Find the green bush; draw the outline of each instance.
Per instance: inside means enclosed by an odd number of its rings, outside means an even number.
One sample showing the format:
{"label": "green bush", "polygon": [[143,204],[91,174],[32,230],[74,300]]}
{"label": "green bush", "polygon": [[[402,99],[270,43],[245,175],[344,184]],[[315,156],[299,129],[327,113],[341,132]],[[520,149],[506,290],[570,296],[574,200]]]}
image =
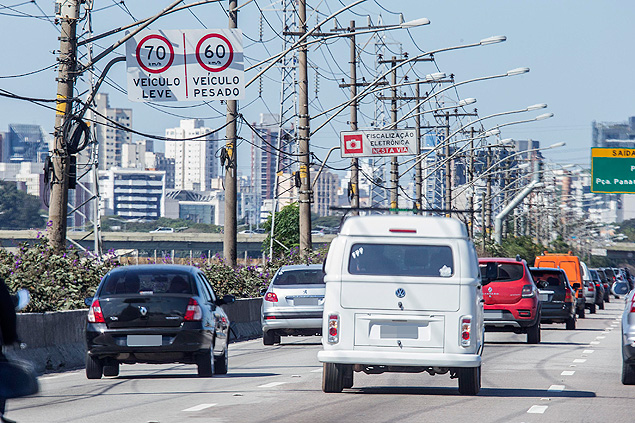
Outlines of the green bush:
{"label": "green bush", "polygon": [[[45,235],[39,234],[37,242],[31,245],[21,244],[15,254],[0,248],[0,275],[5,281],[12,292],[25,287],[31,294],[31,302],[24,312],[42,312],[68,310],[85,308],[84,299],[93,296],[101,279],[110,269],[121,265],[112,251],[101,257],[79,251],[74,248],[69,248],[61,254],[55,254],[48,248],[48,240]],[[262,266],[240,266],[235,269],[227,265],[221,257],[217,256],[198,265],[212,284],[218,296],[231,294],[239,298],[259,297],[261,288],[268,286],[270,280],[279,267],[286,264],[321,263],[327,250],[315,250],[302,259],[296,249],[292,249],[288,254],[279,259],[269,260]]]}

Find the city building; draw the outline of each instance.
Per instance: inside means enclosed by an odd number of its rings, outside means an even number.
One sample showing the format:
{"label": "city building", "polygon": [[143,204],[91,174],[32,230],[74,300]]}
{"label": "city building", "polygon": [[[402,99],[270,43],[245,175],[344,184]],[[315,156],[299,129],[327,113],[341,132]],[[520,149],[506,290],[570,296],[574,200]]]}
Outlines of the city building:
{"label": "city building", "polygon": [[95,134],[99,147],[99,170],[107,170],[113,167],[122,167],[122,145],[131,143],[131,134],[126,128],[132,128],[132,109],[122,108],[111,108],[109,103],[108,94],[104,93],[100,93],[95,96],[95,112],[90,112],[95,123]]}
{"label": "city building", "polygon": [[188,220],[197,223],[212,224],[220,226],[224,225],[225,191],[198,192],[185,190],[170,190],[166,192],[165,209],[164,217],[175,219],[179,219]]}
{"label": "city building", "polygon": [[[339,205],[338,193],[340,185],[339,178],[336,174],[323,169],[316,181],[314,178],[313,189],[313,194],[311,206],[311,211],[319,216],[327,216],[335,214],[329,207]],[[312,169],[311,175],[317,175],[318,168]]]}
{"label": "city building", "polygon": [[11,162],[15,163],[24,162],[33,162],[42,163],[48,153],[49,136],[43,130],[41,126],[30,124],[9,124],[6,139],[2,143],[2,162]]}
{"label": "city building", "polygon": [[633,116],[628,118],[627,122],[616,123],[614,122],[592,122],[592,147],[617,148],[635,148],[635,116]]}
{"label": "city building", "polygon": [[211,179],[219,176],[219,165],[216,158],[216,153],[218,149],[216,135],[212,133],[212,129],[204,126],[204,121],[200,119],[186,119],[180,121],[180,126],[176,128],[165,129],[166,138],[177,139],[165,141],[165,158],[174,160],[174,189],[180,190],[207,191],[211,188]]}
{"label": "city building", "polygon": [[106,171],[99,171],[99,186],[101,197],[100,211],[102,215],[115,215],[130,219],[145,219],[154,220],[164,215],[165,201],[165,172],[131,169],[112,168]]}

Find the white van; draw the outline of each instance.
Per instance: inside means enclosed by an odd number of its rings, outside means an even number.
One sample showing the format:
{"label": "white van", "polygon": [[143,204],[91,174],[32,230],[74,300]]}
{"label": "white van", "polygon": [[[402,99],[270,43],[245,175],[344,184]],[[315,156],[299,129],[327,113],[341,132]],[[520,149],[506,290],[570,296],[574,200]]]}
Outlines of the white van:
{"label": "white van", "polygon": [[323,322],[323,350],[318,353],[318,358],[323,364],[323,392],[338,392],[353,386],[353,373],[362,371],[368,374],[388,372],[427,372],[432,375],[450,373],[451,378],[459,378],[459,391],[466,395],[476,395],[480,389],[483,336],[483,301],[477,254],[464,226],[459,220],[449,218],[395,215],[352,217],[345,221],[338,236],[332,241],[325,264],[326,282]]}

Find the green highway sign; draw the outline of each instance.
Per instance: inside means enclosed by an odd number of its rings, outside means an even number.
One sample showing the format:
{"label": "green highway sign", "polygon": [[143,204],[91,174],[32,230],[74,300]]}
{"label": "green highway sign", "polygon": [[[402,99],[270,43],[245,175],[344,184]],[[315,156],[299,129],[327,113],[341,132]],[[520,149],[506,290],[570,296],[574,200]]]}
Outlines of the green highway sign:
{"label": "green highway sign", "polygon": [[635,193],[635,149],[621,148],[591,148],[591,154],[592,178],[591,191],[599,193],[625,193],[630,194]]}

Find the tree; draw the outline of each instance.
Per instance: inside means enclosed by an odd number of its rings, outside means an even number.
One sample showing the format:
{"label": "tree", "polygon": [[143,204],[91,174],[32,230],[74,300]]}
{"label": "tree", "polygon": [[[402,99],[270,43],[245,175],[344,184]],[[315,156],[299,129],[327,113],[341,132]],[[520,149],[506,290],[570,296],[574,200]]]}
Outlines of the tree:
{"label": "tree", "polygon": [[45,227],[45,218],[41,216],[40,201],[37,197],[18,190],[15,182],[0,181],[0,229],[24,229],[37,228],[41,229]]}
{"label": "tree", "polygon": [[[299,230],[299,207],[297,203],[293,203],[284,207],[278,212],[275,215],[274,239],[273,248],[273,253],[275,257],[281,257],[286,251],[299,246],[300,237]],[[267,220],[262,226],[268,234],[262,245],[262,252],[269,252],[271,240],[270,236],[271,234],[272,216],[270,215]]]}

